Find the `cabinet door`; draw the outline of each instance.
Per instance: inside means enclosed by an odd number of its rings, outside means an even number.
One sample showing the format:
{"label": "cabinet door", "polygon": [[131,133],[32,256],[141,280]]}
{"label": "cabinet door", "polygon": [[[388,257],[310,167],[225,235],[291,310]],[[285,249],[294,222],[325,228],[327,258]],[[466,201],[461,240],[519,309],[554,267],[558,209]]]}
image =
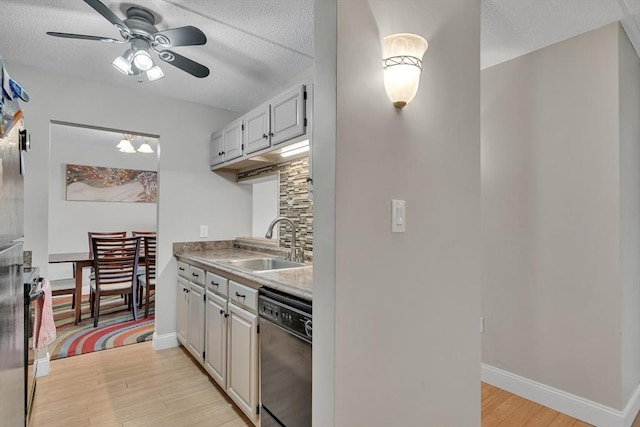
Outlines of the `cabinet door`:
{"label": "cabinet door", "polygon": [[226,389],[226,370],[227,348],[227,301],[223,298],[207,290],[206,308],[205,345],[205,353],[204,366],[207,371],[220,386]]}
{"label": "cabinet door", "polygon": [[236,120],[223,129],[224,158],[225,162],[242,156],[243,152],[243,141],[242,120]]}
{"label": "cabinet door", "polygon": [[266,104],[251,111],[244,116],[245,128],[245,145],[247,154],[269,147],[271,145],[269,136],[270,132],[269,128],[270,124],[270,115],[269,104]]}
{"label": "cabinet door", "polygon": [[224,152],[223,141],[223,132],[219,132],[212,134],[211,139],[210,165],[211,167],[224,162],[224,155],[223,150]]}
{"label": "cabinet door", "polygon": [[204,341],[204,325],[205,321],[204,312],[205,307],[204,294],[204,288],[190,281],[190,290],[188,294],[189,298],[188,321],[188,344],[187,348],[200,363],[203,363]]}
{"label": "cabinet door", "polygon": [[188,296],[189,286],[188,281],[178,276],[177,297],[177,323],[176,327],[178,340],[185,346],[187,346],[188,313]]}
{"label": "cabinet door", "polygon": [[242,411],[253,421],[257,421],[258,389],[258,338],[257,333],[258,317],[251,313],[238,307],[232,303],[228,303],[229,316],[228,339],[228,365],[227,392]]}
{"label": "cabinet door", "polygon": [[271,124],[270,128],[272,133],[271,144],[275,145],[301,135],[305,133],[306,129],[305,118],[305,101],[304,96],[305,86],[303,85],[285,93],[271,101]]}

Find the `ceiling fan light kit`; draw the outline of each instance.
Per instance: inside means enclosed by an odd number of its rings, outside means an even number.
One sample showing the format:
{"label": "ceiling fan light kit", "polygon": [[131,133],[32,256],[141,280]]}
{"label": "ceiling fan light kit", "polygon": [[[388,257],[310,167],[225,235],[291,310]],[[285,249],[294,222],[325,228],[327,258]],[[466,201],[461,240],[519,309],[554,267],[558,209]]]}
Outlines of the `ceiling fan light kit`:
{"label": "ceiling fan light kit", "polygon": [[155,64],[149,51],[153,50],[161,60],[174,66],[196,77],[201,78],[208,77],[210,70],[205,66],[165,48],[171,48],[183,46],[204,45],[207,40],[205,34],[199,29],[193,26],[187,26],[159,31],[155,26],[155,17],[153,13],[141,7],[133,6],[126,10],[127,18],[123,21],[99,0],[83,0],[112,24],[119,32],[123,40],[119,40],[107,37],[83,35],[57,32],[47,32],[47,34],[56,37],[117,43],[130,43],[130,48],[121,56],[117,58],[111,63],[117,70],[127,75],[138,75],[140,82],[142,72],[146,72],[149,81],[154,81],[164,77],[163,71]]}

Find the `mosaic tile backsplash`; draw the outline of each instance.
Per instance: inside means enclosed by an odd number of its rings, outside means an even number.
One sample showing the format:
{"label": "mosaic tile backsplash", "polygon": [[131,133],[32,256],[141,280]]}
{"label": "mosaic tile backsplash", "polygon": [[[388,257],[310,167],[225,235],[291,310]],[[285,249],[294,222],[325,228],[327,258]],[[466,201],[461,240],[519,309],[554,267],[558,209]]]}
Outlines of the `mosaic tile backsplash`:
{"label": "mosaic tile backsplash", "polygon": [[[291,218],[297,225],[298,232],[297,237],[298,245],[303,248],[305,252],[313,253],[313,204],[309,197],[309,189],[307,179],[309,175],[309,157],[304,157],[285,162],[239,173],[236,179],[241,180],[272,174],[276,171],[279,175],[279,215]],[[279,246],[287,248],[291,247],[291,230],[284,224],[280,223],[278,232],[279,240]]]}

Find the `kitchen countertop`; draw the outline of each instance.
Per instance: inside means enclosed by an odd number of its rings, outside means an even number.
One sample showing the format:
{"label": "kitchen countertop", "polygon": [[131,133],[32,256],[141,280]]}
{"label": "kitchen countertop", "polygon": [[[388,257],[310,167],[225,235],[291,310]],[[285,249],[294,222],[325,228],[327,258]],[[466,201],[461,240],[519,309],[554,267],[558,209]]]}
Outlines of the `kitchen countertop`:
{"label": "kitchen countertop", "polygon": [[262,272],[249,270],[235,266],[227,261],[271,257],[275,256],[259,252],[235,248],[213,248],[201,250],[186,250],[175,254],[176,258],[180,260],[207,270],[216,270],[222,273],[227,273],[249,282],[255,287],[265,286],[308,301],[312,301],[312,286],[313,272],[311,263],[304,267],[266,271]]}

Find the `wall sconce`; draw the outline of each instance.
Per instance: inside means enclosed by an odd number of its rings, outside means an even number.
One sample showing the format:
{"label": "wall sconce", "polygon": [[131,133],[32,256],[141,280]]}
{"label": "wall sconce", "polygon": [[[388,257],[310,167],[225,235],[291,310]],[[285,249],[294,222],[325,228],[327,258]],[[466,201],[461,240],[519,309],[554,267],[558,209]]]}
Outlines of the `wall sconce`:
{"label": "wall sconce", "polygon": [[422,68],[422,58],[428,47],[427,41],[422,37],[414,34],[404,33],[400,33],[385,37],[383,50],[384,80],[386,92],[396,108],[400,109],[407,105],[416,95],[419,85],[419,81]]}

